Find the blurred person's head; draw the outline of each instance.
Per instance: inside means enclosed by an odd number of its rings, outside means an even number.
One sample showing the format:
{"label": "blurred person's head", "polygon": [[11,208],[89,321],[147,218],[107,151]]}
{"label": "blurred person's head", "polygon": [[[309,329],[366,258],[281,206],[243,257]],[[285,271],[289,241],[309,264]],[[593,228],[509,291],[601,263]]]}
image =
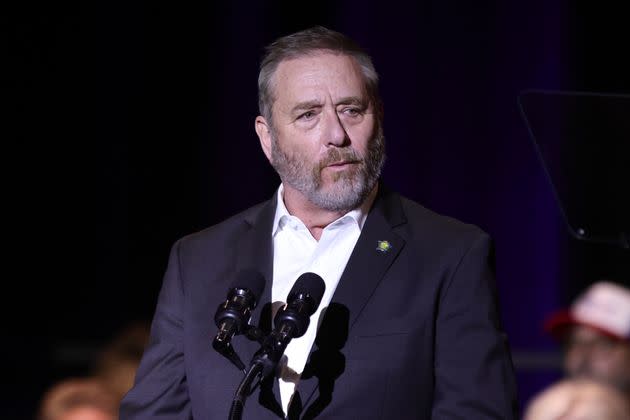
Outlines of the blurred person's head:
{"label": "blurred person's head", "polygon": [[44,396],[39,411],[39,420],[117,420],[118,401],[100,381],[93,379],[69,379],[58,383],[48,390]]}
{"label": "blurred person's head", "polygon": [[569,377],[580,378],[589,378],[611,384],[626,393],[630,393],[630,290],[619,285],[608,282],[599,282],[594,284],[578,297],[568,310],[554,315],[546,324],[546,329],[565,344],[564,368]]}
{"label": "blurred person's head", "polygon": [[568,379],[555,384],[533,398],[526,410],[524,420],[630,420],[630,406],[623,394],[612,386],[588,380]]}
{"label": "blurred person's head", "polygon": [[149,338],[149,326],[143,323],[135,323],[128,326],[107,345],[100,354],[96,362],[95,371],[95,377],[100,380],[105,387],[120,401],[122,398],[132,386],[135,378],[136,371]]}

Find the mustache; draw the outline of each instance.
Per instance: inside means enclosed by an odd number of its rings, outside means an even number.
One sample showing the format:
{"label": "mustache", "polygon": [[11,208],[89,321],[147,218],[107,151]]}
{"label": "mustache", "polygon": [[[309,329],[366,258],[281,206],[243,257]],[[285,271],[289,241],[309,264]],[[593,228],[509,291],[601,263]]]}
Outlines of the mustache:
{"label": "mustache", "polygon": [[320,170],[329,165],[334,163],[343,161],[346,162],[362,162],[363,158],[352,148],[341,149],[337,148],[333,148],[328,151],[325,157],[320,160],[318,165]]}

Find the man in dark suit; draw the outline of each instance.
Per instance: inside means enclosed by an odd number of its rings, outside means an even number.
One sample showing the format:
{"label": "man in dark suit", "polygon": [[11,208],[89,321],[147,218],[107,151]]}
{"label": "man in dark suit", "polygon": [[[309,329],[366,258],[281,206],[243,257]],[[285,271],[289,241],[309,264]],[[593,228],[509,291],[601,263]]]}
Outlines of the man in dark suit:
{"label": "man in dark suit", "polygon": [[[378,92],[378,78],[368,55],[342,34],[319,27],[282,37],[268,47],[259,76],[260,115],[254,123],[262,148],[283,182],[274,198],[208,229],[183,238],[173,246],[152,326],[151,341],[140,365],[135,385],[121,405],[121,419],[211,419],[227,417],[235,390],[244,375],[211,347],[214,311],[234,279],[242,270],[255,269],[267,279],[261,301],[252,314],[252,322],[268,332],[271,327],[272,302],[285,301],[294,280],[303,272],[317,272],[325,281],[326,291],[305,335],[290,342],[274,377],[265,380],[249,398],[244,413],[245,419],[298,418],[412,419],[510,419],[516,417],[515,381],[506,338],[500,326],[494,283],[491,239],[480,229],[434,213],[388,189],[378,181],[383,163],[382,107]],[[239,334],[232,342],[241,355],[251,357],[260,346]]]}

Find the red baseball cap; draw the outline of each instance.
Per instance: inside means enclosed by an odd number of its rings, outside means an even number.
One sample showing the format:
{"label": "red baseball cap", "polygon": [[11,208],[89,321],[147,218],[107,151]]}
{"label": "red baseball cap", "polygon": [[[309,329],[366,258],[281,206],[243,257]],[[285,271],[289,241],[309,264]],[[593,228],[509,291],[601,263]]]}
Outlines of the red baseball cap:
{"label": "red baseball cap", "polygon": [[617,284],[605,281],[601,281],[593,284],[577,298],[568,310],[559,311],[546,320],[544,329],[556,338],[561,339],[569,327],[577,325],[588,326],[606,335],[623,340],[630,340],[630,290]]}

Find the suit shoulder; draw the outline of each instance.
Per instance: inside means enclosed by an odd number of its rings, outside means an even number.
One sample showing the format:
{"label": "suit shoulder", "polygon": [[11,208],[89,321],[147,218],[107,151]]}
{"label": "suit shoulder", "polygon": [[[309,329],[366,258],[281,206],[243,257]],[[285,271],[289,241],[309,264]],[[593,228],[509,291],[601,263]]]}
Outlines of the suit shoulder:
{"label": "suit shoulder", "polygon": [[196,232],[184,236],[176,242],[183,247],[193,247],[202,246],[209,243],[221,243],[225,244],[237,236],[251,225],[260,215],[266,206],[270,205],[269,200],[255,205],[220,222]]}
{"label": "suit shoulder", "polygon": [[489,237],[489,235],[479,227],[473,224],[466,223],[455,218],[440,214],[427,208],[420,204],[408,198],[401,196],[401,204],[406,217],[408,224],[414,233],[422,236],[429,237],[433,240],[437,240],[442,239],[446,241],[463,240],[475,241],[481,237]]}
{"label": "suit shoulder", "polygon": [[405,222],[396,228],[396,232],[406,241],[406,249],[415,261],[423,261],[419,266],[423,271],[435,266],[437,270],[446,270],[447,275],[438,278],[450,278],[467,256],[481,264],[494,264],[494,245],[491,237],[479,227],[435,212],[411,200],[401,197],[401,206],[406,218]]}

